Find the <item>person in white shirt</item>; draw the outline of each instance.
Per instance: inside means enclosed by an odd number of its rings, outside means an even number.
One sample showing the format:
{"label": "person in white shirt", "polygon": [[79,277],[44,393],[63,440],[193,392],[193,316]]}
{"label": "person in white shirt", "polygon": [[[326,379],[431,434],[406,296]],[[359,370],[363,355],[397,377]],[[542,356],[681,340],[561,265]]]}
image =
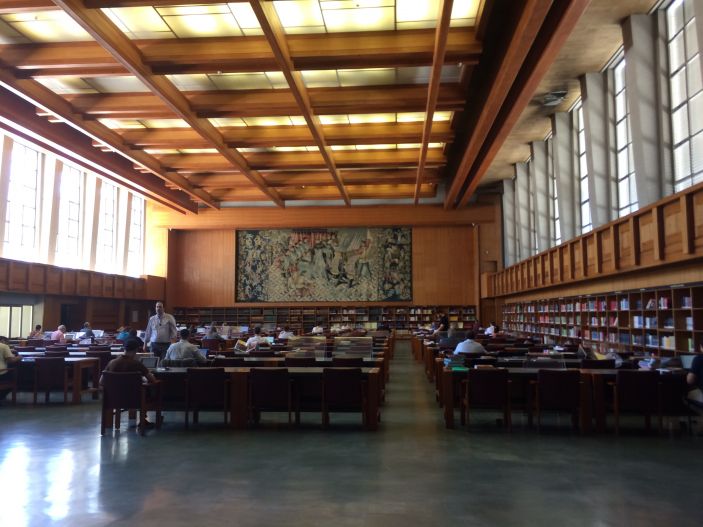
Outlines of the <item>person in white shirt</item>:
{"label": "person in white shirt", "polygon": [[190,331],[187,329],[182,329],[180,332],[180,338],[179,342],[171,344],[168,349],[164,358],[164,360],[176,360],[193,359],[202,365],[208,361],[200,352],[197,346],[188,341]]}
{"label": "person in white shirt", "polygon": [[484,334],[487,336],[491,336],[491,337],[495,335],[495,330],[496,330],[494,322],[490,322],[489,327],[488,327],[484,330]]}
{"label": "person in white shirt", "polygon": [[311,333],[314,334],[320,334],[324,333],[324,328],[321,326],[315,326],[314,328],[313,326]]}
{"label": "person in white shirt", "polygon": [[254,329],[254,335],[246,341],[246,345],[247,351],[251,351],[256,349],[259,344],[267,342],[267,341],[261,334],[261,328],[257,326]]}
{"label": "person in white shirt", "polygon": [[51,340],[53,341],[57,341],[60,343],[65,343],[65,338],[66,326],[64,325],[59,325],[56,331],[54,331],[51,335]]}
{"label": "person in white shirt", "polygon": [[[6,337],[0,337],[0,378],[8,372],[7,365],[9,363],[19,362],[21,358],[13,354],[9,346],[8,347]],[[0,401],[4,399],[11,389],[0,390]]]}
{"label": "person in white shirt", "polygon": [[473,340],[475,336],[474,332],[468,332],[466,340],[463,341],[458,344],[453,353],[455,355],[469,353],[485,353],[486,351],[484,347],[480,343]]}
{"label": "person in white shirt", "polygon": [[175,318],[172,315],[165,313],[163,303],[159,301],[155,305],[156,313],[149,320],[146,328],[144,342],[144,352],[147,352],[147,346],[151,346],[151,352],[155,355],[162,359],[171,343],[175,340],[178,334]]}
{"label": "person in white shirt", "polygon": [[285,326],[278,336],[279,339],[288,339],[294,336],[296,335],[293,331],[292,332],[288,326]]}

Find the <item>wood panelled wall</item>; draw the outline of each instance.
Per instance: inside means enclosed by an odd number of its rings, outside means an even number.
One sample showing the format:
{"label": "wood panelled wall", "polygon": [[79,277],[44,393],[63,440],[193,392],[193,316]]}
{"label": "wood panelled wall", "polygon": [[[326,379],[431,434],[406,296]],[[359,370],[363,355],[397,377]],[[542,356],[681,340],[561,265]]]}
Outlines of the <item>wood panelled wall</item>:
{"label": "wood panelled wall", "polygon": [[[478,266],[478,228],[470,225],[463,226],[413,227],[413,305],[478,305],[479,293]],[[234,228],[227,230],[172,230],[169,234],[168,246],[169,261],[167,287],[166,285],[168,307],[181,306],[235,306],[235,232]]]}

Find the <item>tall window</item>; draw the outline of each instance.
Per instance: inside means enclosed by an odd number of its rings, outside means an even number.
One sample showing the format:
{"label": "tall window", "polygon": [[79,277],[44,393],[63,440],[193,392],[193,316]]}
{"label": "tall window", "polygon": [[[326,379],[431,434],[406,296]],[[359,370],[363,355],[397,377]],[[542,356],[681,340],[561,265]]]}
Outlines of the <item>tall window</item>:
{"label": "tall window", "polygon": [[77,268],[82,260],[82,205],[83,173],[78,169],[64,164],[61,176],[60,190],[59,219],[56,244],[56,265],[63,265]]}
{"label": "tall window", "polygon": [[615,108],[616,132],[616,144],[618,195],[617,197],[619,218],[636,211],[638,207],[635,177],[628,103],[626,97],[625,66],[625,59],[623,58],[614,66]]}
{"label": "tall window", "polygon": [[38,229],[37,213],[40,183],[40,152],[20,143],[15,142],[12,149],[9,187],[7,201],[7,213],[5,224],[4,255],[9,258],[22,259],[34,259],[38,256],[36,252]]}
{"label": "tall window", "polygon": [[144,216],[145,204],[143,199],[133,195],[132,200],[130,223],[128,227],[129,236],[127,262],[127,275],[137,276],[141,274],[143,269],[143,252]]}
{"label": "tall window", "polygon": [[31,330],[32,326],[33,305],[0,305],[0,335],[12,338],[26,338]]}
{"label": "tall window", "polygon": [[561,237],[560,220],[558,198],[558,188],[556,175],[556,171],[554,165],[553,144],[553,140],[551,137],[547,139],[547,144],[548,162],[547,167],[550,189],[551,206],[550,210],[551,214],[551,221],[552,247],[561,244]]}
{"label": "tall window", "polygon": [[96,257],[96,270],[107,272],[114,272],[117,260],[116,252],[117,248],[117,187],[103,180],[101,187],[100,196],[100,216],[97,240]]}
{"label": "tall window", "polygon": [[581,230],[582,234],[592,230],[592,225],[590,201],[588,185],[588,169],[586,155],[586,139],[585,128],[582,104],[580,101],[574,111],[576,119],[577,137],[578,172],[579,182],[579,197],[581,213]]}
{"label": "tall window", "polygon": [[701,80],[700,60],[693,6],[693,0],[674,0],[666,10],[669,65],[669,82],[671,102],[671,119],[674,165],[674,187],[676,192],[697,183],[703,181],[703,86]]}

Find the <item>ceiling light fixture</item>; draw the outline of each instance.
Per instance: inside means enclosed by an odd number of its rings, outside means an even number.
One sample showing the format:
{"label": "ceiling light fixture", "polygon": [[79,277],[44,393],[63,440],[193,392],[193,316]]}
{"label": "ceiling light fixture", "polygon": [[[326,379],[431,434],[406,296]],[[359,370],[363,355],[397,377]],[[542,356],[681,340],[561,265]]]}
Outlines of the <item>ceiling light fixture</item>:
{"label": "ceiling light fixture", "polygon": [[562,103],[565,99],[568,92],[565,90],[557,90],[546,93],[542,98],[542,106],[548,107],[552,107],[557,106]]}

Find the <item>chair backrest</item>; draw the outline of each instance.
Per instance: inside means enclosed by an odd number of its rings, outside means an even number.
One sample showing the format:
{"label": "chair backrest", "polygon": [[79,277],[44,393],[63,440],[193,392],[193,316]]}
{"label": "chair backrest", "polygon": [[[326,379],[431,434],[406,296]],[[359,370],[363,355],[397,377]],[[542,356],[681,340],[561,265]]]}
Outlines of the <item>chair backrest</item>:
{"label": "chair backrest", "polygon": [[524,357],[527,353],[527,348],[511,347],[507,347],[497,352],[497,357]]}
{"label": "chair backrest", "polygon": [[66,367],[64,358],[60,357],[37,357],[34,362],[36,387],[40,390],[48,390],[56,388],[63,388],[64,384],[65,367]]}
{"label": "chair backrest", "polygon": [[249,356],[254,357],[274,357],[275,355],[275,351],[268,349],[270,350],[262,350],[256,349],[258,350],[253,350],[249,352]]}
{"label": "chair backrest", "polygon": [[14,346],[14,351],[18,353],[21,352],[34,352],[36,347],[32,346]]}
{"label": "chair backrest", "polygon": [[90,351],[110,351],[110,345],[90,345],[89,348]]}
{"label": "chair backrest", "polygon": [[469,404],[479,406],[501,406],[507,403],[509,398],[508,383],[508,370],[501,368],[487,368],[483,369],[470,369],[468,373],[468,382]]}
{"label": "chair backrest", "polygon": [[363,378],[361,368],[324,368],[322,377],[324,394],[325,400],[328,407],[333,407],[353,409],[360,407],[363,401],[362,386]]}
{"label": "chair backrest", "polygon": [[103,371],[112,358],[112,354],[108,347],[108,351],[100,351],[90,350],[86,352],[86,357],[97,358],[99,359],[100,371]]}
{"label": "chair backrest", "polygon": [[141,405],[141,391],[142,377],[140,373],[136,372],[113,372],[105,371],[102,375],[103,397],[103,408],[139,408]]}
{"label": "chair backrest", "polygon": [[218,350],[220,349],[222,340],[216,339],[202,339],[201,344],[202,348],[213,351]]}
{"label": "chair backrest", "polygon": [[471,368],[478,365],[487,366],[485,365],[492,366],[497,366],[497,358],[488,358],[474,357],[468,356],[464,358],[464,363],[467,367]]}
{"label": "chair backrest", "polygon": [[542,369],[538,371],[538,385],[540,408],[550,410],[554,410],[573,411],[578,408],[580,399],[580,373],[578,370]]}
{"label": "chair backrest", "polygon": [[62,350],[51,350],[47,349],[45,352],[45,357],[50,357],[67,358],[70,356],[68,351]]}
{"label": "chair backrest", "polygon": [[263,408],[285,408],[289,401],[290,387],[289,373],[287,368],[251,368],[249,381],[250,393],[250,402],[252,406]]}
{"label": "chair backrest", "polygon": [[191,357],[187,359],[163,359],[160,365],[163,367],[193,367],[198,366],[197,361]]}
{"label": "chair backrest", "polygon": [[214,361],[213,366],[218,367],[240,367],[245,366],[245,362],[243,358],[231,357],[215,357]]}
{"label": "chair backrest", "polygon": [[654,411],[657,406],[659,375],[656,371],[638,370],[618,370],[616,381],[619,408],[624,411],[643,412]]}
{"label": "chair backrest", "polygon": [[223,406],[226,398],[224,387],[226,378],[224,367],[198,367],[196,368],[188,368],[187,373],[188,392],[189,402],[194,403],[198,405]]}
{"label": "chair backrest", "polygon": [[356,367],[360,368],[363,367],[364,363],[363,357],[351,357],[337,356],[333,356],[332,361],[332,366],[337,367]]}
{"label": "chair backrest", "polygon": [[315,367],[317,364],[315,357],[294,357],[286,356],[284,360],[286,367]]}
{"label": "chair backrest", "polygon": [[529,357],[524,361],[523,366],[527,368],[550,369],[565,369],[565,363],[563,358],[541,357]]}
{"label": "chair backrest", "polygon": [[590,359],[582,359],[579,366],[583,369],[615,369],[615,360],[609,359],[604,360]]}
{"label": "chair backrest", "polygon": [[53,344],[49,346],[46,346],[46,350],[49,351],[67,351],[69,345]]}
{"label": "chair backrest", "polygon": [[49,344],[49,341],[45,341],[42,339],[28,339],[26,343],[27,346],[39,347],[43,347],[47,344]]}

